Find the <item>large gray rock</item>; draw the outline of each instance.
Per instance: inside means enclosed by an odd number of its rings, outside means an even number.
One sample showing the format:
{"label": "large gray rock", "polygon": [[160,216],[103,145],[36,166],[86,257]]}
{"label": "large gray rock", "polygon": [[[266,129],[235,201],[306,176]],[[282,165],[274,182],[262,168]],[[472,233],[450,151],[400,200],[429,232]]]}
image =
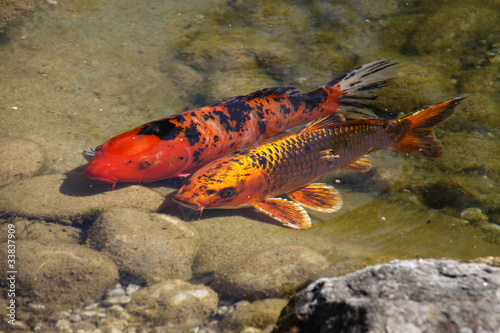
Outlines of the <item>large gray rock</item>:
{"label": "large gray rock", "polygon": [[293,297],[282,313],[273,332],[465,332],[500,332],[500,268],[480,263],[463,263],[450,260],[411,260],[398,261],[366,268],[345,276],[333,278],[321,278]]}

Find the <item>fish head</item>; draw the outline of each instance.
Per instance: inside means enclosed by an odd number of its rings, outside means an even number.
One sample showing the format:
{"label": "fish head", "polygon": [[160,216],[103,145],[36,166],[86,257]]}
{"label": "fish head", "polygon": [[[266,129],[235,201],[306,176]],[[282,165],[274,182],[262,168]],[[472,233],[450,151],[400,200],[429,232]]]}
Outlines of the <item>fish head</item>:
{"label": "fish head", "polygon": [[102,145],[97,147],[94,151],[95,155],[90,161],[84,173],[86,177],[109,183],[126,182],[147,182],[177,176],[186,168],[191,157],[191,154],[184,143],[173,140],[169,141],[165,141],[154,135],[146,135],[138,134],[136,129],[119,135],[109,140]]}
{"label": "fish head", "polygon": [[267,197],[270,182],[268,176],[264,171],[254,167],[251,164],[241,160],[235,161],[230,158],[222,158],[206,165],[193,174],[178,191],[173,200],[181,205],[192,209],[199,210],[210,208],[235,208],[247,206],[253,203],[263,200]]}

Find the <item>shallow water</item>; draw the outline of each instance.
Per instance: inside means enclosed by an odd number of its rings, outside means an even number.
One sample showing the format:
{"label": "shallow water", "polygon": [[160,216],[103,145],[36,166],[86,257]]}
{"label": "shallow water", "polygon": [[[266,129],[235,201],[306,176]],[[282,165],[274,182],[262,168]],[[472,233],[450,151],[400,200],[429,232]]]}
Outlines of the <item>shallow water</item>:
{"label": "shallow water", "polygon": [[[127,0],[111,1],[88,0],[38,4],[35,13],[18,22],[0,35],[0,129],[4,136],[27,139],[43,147],[44,164],[37,175],[64,173],[77,177],[86,163],[80,152],[103,143],[108,138],[154,119],[210,104],[224,98],[274,86],[293,86],[303,91],[315,89],[334,77],[362,64],[379,59],[396,58],[402,63],[400,74],[373,105],[378,114],[387,119],[460,94],[471,95],[458,109],[456,115],[436,131],[445,148],[445,156],[436,161],[385,151],[374,154],[374,169],[366,174],[336,173],[324,179],[338,188],[344,197],[345,207],[335,215],[311,212],[313,227],[305,231],[288,230],[273,225],[268,218],[250,209],[204,212],[202,217],[184,215],[172,205],[167,212],[184,219],[200,233],[201,250],[192,267],[195,278],[216,273],[251,254],[287,244],[303,245],[323,255],[330,265],[324,274],[338,274],[352,271],[360,267],[399,258],[447,257],[461,259],[500,255],[499,165],[498,152],[500,130],[500,9],[497,1],[482,1],[480,5],[469,1],[335,1],[144,1],[139,3]],[[69,191],[76,196],[85,187],[85,196],[92,195],[92,188],[104,188],[96,182],[87,180]],[[462,213],[468,208],[480,208],[483,218],[481,222],[464,220]],[[163,194],[171,194],[175,189],[172,183],[158,182],[146,186]],[[84,229],[91,224],[75,224],[78,228]]]}

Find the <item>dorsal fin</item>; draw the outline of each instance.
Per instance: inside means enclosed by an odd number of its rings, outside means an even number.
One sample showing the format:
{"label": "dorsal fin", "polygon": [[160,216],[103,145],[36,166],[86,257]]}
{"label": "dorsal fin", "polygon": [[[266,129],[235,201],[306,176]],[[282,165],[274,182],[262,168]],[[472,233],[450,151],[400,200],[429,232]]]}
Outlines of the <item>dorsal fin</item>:
{"label": "dorsal fin", "polygon": [[273,87],[271,88],[265,88],[254,92],[247,95],[236,96],[225,99],[212,105],[213,106],[221,105],[222,104],[226,104],[239,101],[247,101],[258,98],[265,98],[269,97],[273,95],[279,96],[280,95],[292,95],[299,94],[298,90],[292,87]]}
{"label": "dorsal fin", "polygon": [[319,118],[307,124],[306,124],[304,128],[299,131],[301,132],[305,132],[317,130],[327,128],[343,122],[345,122],[345,118],[342,114],[338,113],[334,113],[334,114]]}

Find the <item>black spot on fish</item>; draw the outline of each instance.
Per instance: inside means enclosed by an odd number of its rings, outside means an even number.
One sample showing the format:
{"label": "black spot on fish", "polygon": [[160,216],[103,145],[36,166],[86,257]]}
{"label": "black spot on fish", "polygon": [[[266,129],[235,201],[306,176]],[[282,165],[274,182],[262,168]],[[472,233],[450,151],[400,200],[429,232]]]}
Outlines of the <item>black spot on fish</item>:
{"label": "black spot on fish", "polygon": [[180,124],[183,124],[186,120],[183,115],[177,115],[173,117],[176,117],[174,118],[178,120]]}
{"label": "black spot on fish", "polygon": [[263,156],[258,156],[257,159],[257,161],[260,167],[264,169],[268,168],[267,167],[267,162],[268,162],[266,158]]}
{"label": "black spot on fish", "polygon": [[209,119],[213,119],[212,120],[216,118],[212,115],[210,114],[205,114],[204,116],[203,114],[203,118],[205,121]]}
{"label": "black spot on fish", "polygon": [[199,160],[199,157],[201,154],[202,153],[200,149],[196,150],[193,154],[194,160],[193,158],[193,163],[197,163],[198,164],[202,162],[203,162],[203,160]]}
{"label": "black spot on fish", "polygon": [[167,118],[150,123],[143,126],[140,130],[138,134],[141,135],[154,135],[158,137],[162,140],[173,140],[181,133],[183,129],[175,125],[171,120],[171,118]]}
{"label": "black spot on fish", "polygon": [[201,132],[197,131],[197,124],[193,123],[190,123],[192,124],[188,127],[186,129],[185,135],[189,142],[191,146],[193,146],[200,141]]}

